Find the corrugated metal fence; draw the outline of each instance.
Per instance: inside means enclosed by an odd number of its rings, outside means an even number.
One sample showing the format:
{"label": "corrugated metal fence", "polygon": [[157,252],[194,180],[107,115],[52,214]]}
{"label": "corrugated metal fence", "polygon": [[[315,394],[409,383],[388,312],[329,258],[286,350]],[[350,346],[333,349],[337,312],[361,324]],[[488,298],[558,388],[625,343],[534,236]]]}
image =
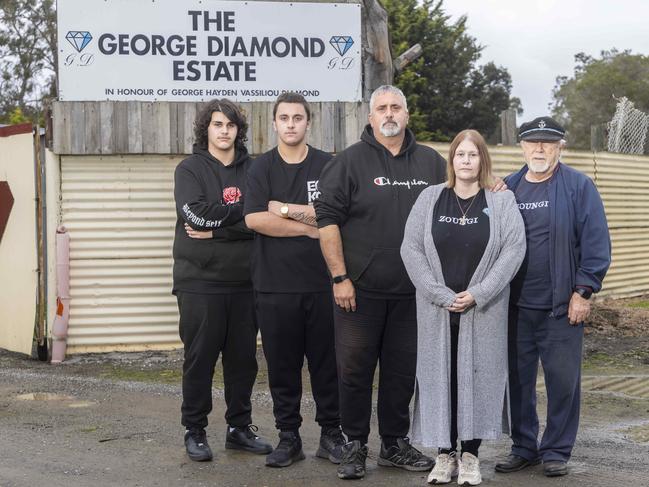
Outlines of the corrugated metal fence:
{"label": "corrugated metal fence", "polygon": [[[116,156],[62,156],[62,218],[71,235],[71,303],[69,353],[118,350],[161,349],[179,346],[176,303],[171,293],[171,254],[175,217],[173,198],[173,171],[181,156],[144,155]],[[563,161],[584,172],[594,179],[604,199],[613,241],[613,265],[606,279],[602,295],[621,297],[649,293],[649,157],[567,151]],[[495,174],[503,176],[521,168],[522,155],[518,147],[491,147]],[[442,155],[447,156],[448,144],[432,144]]]}
{"label": "corrugated metal fence", "polygon": [[[594,181],[604,201],[612,242],[612,265],[606,277],[600,297],[629,297],[649,293],[649,157],[608,153],[595,153],[583,151],[565,151],[562,158],[563,162],[589,175]],[[490,152],[494,165],[494,173],[501,177],[521,168],[522,154],[518,147],[491,147]],[[448,157],[448,144],[432,144],[443,156]]]}
{"label": "corrugated metal fence", "polygon": [[90,156],[73,157],[63,156],[62,161],[62,218],[71,235],[71,293],[68,353],[145,349],[161,349],[179,346],[176,300],[171,294],[172,245],[174,233],[175,213],[173,198],[173,172],[180,158],[157,156],[102,157]]}

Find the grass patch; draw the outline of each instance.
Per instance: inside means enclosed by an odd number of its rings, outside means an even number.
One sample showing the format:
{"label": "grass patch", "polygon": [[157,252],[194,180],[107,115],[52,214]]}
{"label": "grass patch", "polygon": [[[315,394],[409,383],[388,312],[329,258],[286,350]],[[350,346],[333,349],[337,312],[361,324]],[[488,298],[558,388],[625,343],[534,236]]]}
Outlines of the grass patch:
{"label": "grass patch", "polygon": [[642,300],[644,301],[639,301],[631,303],[629,303],[628,307],[634,308],[649,309],[649,300]]}
{"label": "grass patch", "polygon": [[114,366],[110,366],[98,375],[102,378],[125,381],[148,382],[171,384],[180,384],[182,376],[182,370],[178,369],[137,369]]}

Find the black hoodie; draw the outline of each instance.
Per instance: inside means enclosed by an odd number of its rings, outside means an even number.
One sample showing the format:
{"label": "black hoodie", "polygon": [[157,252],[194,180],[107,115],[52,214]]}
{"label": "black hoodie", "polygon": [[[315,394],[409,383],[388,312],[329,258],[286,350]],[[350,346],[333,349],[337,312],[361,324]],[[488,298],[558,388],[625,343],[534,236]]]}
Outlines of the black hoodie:
{"label": "black hoodie", "polygon": [[[237,150],[234,161],[226,167],[210,154],[208,150],[194,146],[193,155],[182,161],[175,170],[175,185],[174,189],[177,217],[173,250],[174,265],[173,270],[173,293],[179,291],[209,294],[251,290],[250,259],[254,234],[245,225],[243,218],[243,192],[246,186],[246,176],[251,160],[246,150]],[[184,226],[185,222],[197,230],[211,230],[214,234],[212,239],[193,239],[187,236]]]}
{"label": "black hoodie", "polygon": [[314,204],[319,228],[334,224],[340,227],[347,272],[358,289],[386,296],[412,295],[415,291],[401,260],[400,251],[406,220],[417,197],[429,185],[438,184],[446,180],[446,161],[433,149],[416,143],[414,134],[407,128],[401,151],[395,156],[375,139],[370,125],[366,125],[360,141],[341,152],[328,163],[321,174],[319,183],[320,195]]}

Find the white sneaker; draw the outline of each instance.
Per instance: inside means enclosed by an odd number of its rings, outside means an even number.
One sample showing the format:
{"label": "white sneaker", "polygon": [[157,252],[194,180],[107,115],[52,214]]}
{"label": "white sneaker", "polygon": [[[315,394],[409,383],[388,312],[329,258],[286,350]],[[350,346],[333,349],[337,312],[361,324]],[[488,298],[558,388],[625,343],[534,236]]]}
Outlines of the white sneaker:
{"label": "white sneaker", "polygon": [[458,485],[469,485],[473,486],[478,485],[482,482],[479,459],[475,456],[466,452],[462,454],[459,464],[459,473],[457,481]]}
{"label": "white sneaker", "polygon": [[427,482],[431,484],[442,484],[451,482],[452,478],[458,476],[458,461],[455,452],[451,452],[450,454],[439,454],[436,459],[435,465],[428,476]]}

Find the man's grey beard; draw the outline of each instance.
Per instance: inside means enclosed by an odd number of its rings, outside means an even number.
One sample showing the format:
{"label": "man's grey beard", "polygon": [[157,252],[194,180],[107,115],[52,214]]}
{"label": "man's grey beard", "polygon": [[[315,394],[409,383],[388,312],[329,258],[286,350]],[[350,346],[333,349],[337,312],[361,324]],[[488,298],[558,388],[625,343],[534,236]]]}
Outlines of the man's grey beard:
{"label": "man's grey beard", "polygon": [[542,163],[538,163],[532,162],[528,164],[528,169],[534,173],[544,173],[548,171],[551,165],[552,164],[550,164],[546,162]]}
{"label": "man's grey beard", "polygon": [[389,124],[388,123],[381,125],[380,130],[381,134],[386,137],[391,137],[399,135],[401,131],[401,128],[398,122],[395,121]]}

